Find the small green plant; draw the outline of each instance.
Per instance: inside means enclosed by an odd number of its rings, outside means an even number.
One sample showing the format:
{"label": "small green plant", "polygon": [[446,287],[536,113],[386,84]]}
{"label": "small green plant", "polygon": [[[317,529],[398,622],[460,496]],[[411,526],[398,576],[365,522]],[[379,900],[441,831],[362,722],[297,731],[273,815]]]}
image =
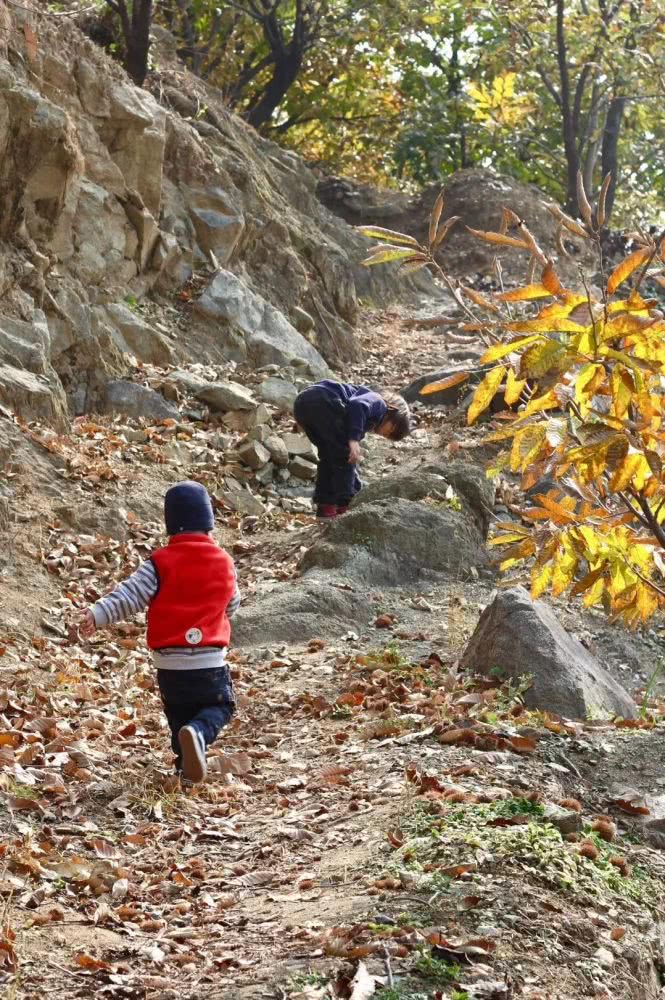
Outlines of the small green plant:
{"label": "small green plant", "polygon": [[310,971],[309,972],[297,975],[292,978],[293,987],[301,989],[307,986],[319,987],[323,987],[327,985],[329,981],[329,977],[322,973]]}
{"label": "small green plant", "polygon": [[451,1000],[469,1000],[469,994],[465,991],[459,991],[455,990],[451,996]]}
{"label": "small green plant", "polygon": [[398,642],[394,640],[386,645],[382,650],[375,650],[370,652],[366,658],[366,666],[373,668],[390,669],[406,669],[411,666],[411,662],[402,653]]}
{"label": "small green plant", "polygon": [[665,670],[665,657],[661,657],[658,662],[655,669],[649,678],[645,690],[641,706],[640,713],[641,719],[646,719],[648,712],[648,704],[653,694],[660,676]]}
{"label": "small green plant", "polygon": [[343,720],[352,718],[353,714],[351,707],[347,705],[341,705],[335,707],[331,714],[331,718],[337,720]]}
{"label": "small green plant", "polygon": [[378,1000],[430,1000],[426,993],[418,992],[414,992],[405,985],[399,984],[391,987],[385,988],[376,994]]}
{"label": "small green plant", "polygon": [[441,986],[449,984],[458,980],[462,968],[456,964],[451,964],[433,957],[429,954],[423,953],[416,962],[414,966],[414,971],[437,986]]}
{"label": "small green plant", "polygon": [[132,311],[136,311],[138,307],[138,300],[135,295],[130,293],[125,296],[124,301],[129,307]]}

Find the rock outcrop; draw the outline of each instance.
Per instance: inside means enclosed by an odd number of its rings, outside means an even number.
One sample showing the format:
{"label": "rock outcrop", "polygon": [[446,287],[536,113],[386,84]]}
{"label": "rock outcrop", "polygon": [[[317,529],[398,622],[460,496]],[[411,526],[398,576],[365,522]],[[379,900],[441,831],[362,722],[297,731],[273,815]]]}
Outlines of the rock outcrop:
{"label": "rock outcrop", "polygon": [[592,716],[636,718],[637,708],[628,694],[578,640],[565,631],[554,615],[542,601],[533,601],[525,588],[519,587],[510,590],[499,591],[483,613],[462,657],[462,668],[502,679],[517,680],[526,674],[533,680],[525,695],[525,702],[530,708],[549,711],[565,717],[583,719]]}
{"label": "rock outcrop", "polygon": [[[48,18],[30,10],[29,2],[0,10],[0,401],[25,419],[40,418],[60,427],[70,415],[97,409],[104,398],[106,381],[126,376],[136,361],[164,366],[193,358],[204,361],[245,360],[254,365],[299,363],[306,378],[326,372],[327,363],[351,359],[358,353],[353,333],[359,296],[381,298],[400,287],[387,272],[372,274],[359,266],[367,244],[319,204],[314,179],[302,160],[268,142],[225,109],[221,94],[188,73],[177,59],[174,39],[155,27],[155,70],[143,90],[134,87],[122,69],[80,31],[73,18]],[[140,315],[148,296],[154,308]]]}

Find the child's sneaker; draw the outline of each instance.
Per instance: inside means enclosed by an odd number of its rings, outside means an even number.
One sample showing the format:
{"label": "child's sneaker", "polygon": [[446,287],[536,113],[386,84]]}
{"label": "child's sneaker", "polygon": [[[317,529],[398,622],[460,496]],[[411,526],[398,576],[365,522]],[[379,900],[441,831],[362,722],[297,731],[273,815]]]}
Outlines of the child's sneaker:
{"label": "child's sneaker", "polygon": [[331,519],[337,516],[337,509],[336,505],[326,504],[321,504],[317,506],[316,515],[318,519]]}
{"label": "child's sneaker", "polygon": [[200,783],[205,779],[207,771],[205,745],[201,734],[195,727],[187,725],[180,728],[178,736],[182,759],[182,777],[186,780],[196,783]]}

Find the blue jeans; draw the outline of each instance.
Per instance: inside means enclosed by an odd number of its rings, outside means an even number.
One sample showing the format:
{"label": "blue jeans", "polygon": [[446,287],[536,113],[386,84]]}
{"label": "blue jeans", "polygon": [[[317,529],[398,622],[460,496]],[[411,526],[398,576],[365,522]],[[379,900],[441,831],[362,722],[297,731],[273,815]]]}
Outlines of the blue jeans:
{"label": "blue jeans", "polygon": [[171,745],[176,757],[176,767],[180,766],[180,748],[178,738],[179,730],[186,725],[190,725],[199,731],[207,747],[213,743],[221,729],[229,722],[235,712],[236,704],[228,666],[209,669],[157,670],[157,677],[164,710],[171,732]]}

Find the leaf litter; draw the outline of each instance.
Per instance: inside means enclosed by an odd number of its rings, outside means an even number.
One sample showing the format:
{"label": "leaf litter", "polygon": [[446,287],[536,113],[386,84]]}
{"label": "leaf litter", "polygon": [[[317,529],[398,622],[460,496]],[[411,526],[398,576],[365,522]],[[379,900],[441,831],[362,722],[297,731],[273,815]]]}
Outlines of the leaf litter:
{"label": "leaf litter", "polygon": [[[17,629],[2,635],[0,710],[0,791],[2,798],[0,977],[9,983],[19,970],[21,996],[33,998],[66,991],[70,995],[193,997],[206,993],[249,997],[256,986],[266,994],[358,1000],[400,989],[429,998],[598,995],[628,980],[630,949],[650,947],[659,864],[630,833],[645,815],[641,791],[625,787],[601,804],[619,823],[618,839],[609,844],[592,828],[599,808],[585,801],[586,788],[566,766],[550,772],[542,765],[581,738],[602,738],[593,728],[526,712],[519,693],[458,675],[453,662],[435,643],[422,655],[442,600],[424,595],[378,611],[359,644],[313,638],[305,648],[230,655],[241,711],[210,756],[211,781],[201,788],[182,790],[170,773],[165,727],[140,624],[123,624],[84,645],[70,628],[71,610],[99,597],[157,544],[160,526],[122,508],[123,538],[74,533],[52,520],[35,553],[62,596],[43,610],[43,635],[30,640]],[[127,484],[127,459],[161,469],[175,439],[194,460],[201,449],[207,453],[196,468],[211,484],[220,472],[205,440],[166,422],[133,441],[117,423],[81,421],[67,438],[33,425],[24,432],[63,461],[61,478],[97,496]],[[259,519],[246,518],[219,505],[247,594],[293,575],[311,523],[307,517],[270,509]],[[582,801],[577,841],[544,821],[545,806],[576,794]],[[361,377],[378,378],[404,369],[405,354],[386,352],[383,340]],[[396,656],[394,640],[377,647],[377,631],[399,627],[404,653]],[[611,971],[597,958],[603,948],[615,957]],[[319,982],[292,983],[315,967]],[[407,631],[412,612],[422,612],[417,631]],[[645,728],[661,724],[656,702]],[[449,607],[462,608],[457,586]]]}

